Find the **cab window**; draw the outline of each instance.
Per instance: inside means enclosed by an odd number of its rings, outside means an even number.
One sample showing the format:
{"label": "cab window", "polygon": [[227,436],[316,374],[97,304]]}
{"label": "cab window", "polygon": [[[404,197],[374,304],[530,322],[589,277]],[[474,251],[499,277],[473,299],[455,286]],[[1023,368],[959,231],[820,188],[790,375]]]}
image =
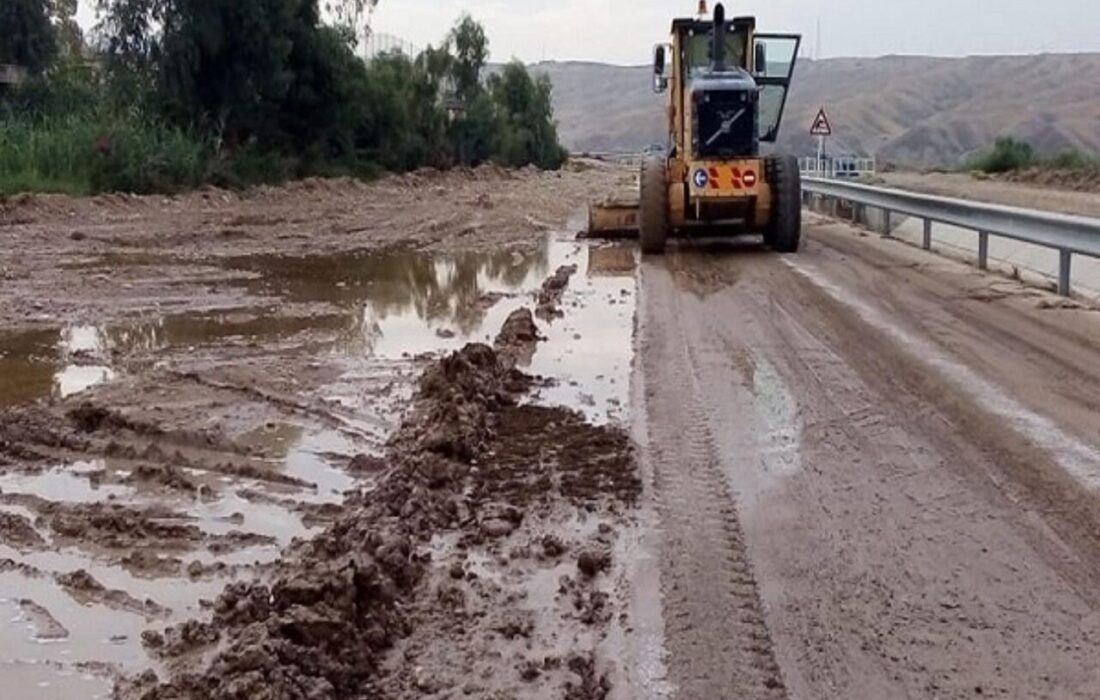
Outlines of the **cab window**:
{"label": "cab window", "polygon": [[[712,61],[712,36],[709,32],[705,33],[698,33],[693,30],[687,30],[683,43],[684,51],[684,63],[689,77],[709,69]],[[731,31],[726,34],[726,51],[725,62],[727,67],[742,67],[746,65],[745,59],[746,33],[742,31]]]}

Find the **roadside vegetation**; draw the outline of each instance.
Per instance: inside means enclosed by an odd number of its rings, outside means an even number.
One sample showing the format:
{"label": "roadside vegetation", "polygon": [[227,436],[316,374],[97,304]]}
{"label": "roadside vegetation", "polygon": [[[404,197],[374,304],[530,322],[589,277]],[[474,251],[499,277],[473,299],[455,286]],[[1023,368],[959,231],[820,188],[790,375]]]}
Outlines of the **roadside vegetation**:
{"label": "roadside vegetation", "polygon": [[[356,54],[358,32],[353,25],[324,18],[356,15],[322,10],[318,0],[99,0],[100,23],[91,37],[82,36],[75,20],[76,0],[4,0],[0,13],[0,62],[26,67],[29,77],[17,86],[0,84],[0,194],[31,191],[85,194],[107,191],[166,192],[209,183],[234,188],[313,175],[371,177],[381,172],[495,163],[556,169],[566,160],[553,119],[549,79],[533,77],[516,61],[488,75],[489,42],[481,25],[465,15],[438,47],[430,47],[417,56],[388,54],[365,61]],[[348,0],[359,7],[371,0]]]}
{"label": "roadside vegetation", "polygon": [[1003,137],[996,140],[993,147],[974,156],[963,165],[966,170],[992,174],[1001,174],[1030,169],[1039,169],[1071,171],[1093,174],[1100,173],[1100,156],[1075,150],[1069,150],[1050,156],[1042,156],[1028,142],[1009,137]]}

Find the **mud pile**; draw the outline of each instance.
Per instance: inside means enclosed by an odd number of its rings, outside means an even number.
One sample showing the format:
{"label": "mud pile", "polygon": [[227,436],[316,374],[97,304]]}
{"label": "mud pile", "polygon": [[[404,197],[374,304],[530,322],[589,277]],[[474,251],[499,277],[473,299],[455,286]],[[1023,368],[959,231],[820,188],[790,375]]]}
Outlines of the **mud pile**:
{"label": "mud pile", "polygon": [[525,307],[512,312],[507,318],[494,342],[494,347],[500,356],[502,362],[511,366],[529,364],[534,354],[538,343],[542,338],[530,310]]}
{"label": "mud pile", "polygon": [[[152,672],[118,683],[115,697],[122,700],[336,698],[384,698],[422,695],[426,686],[421,674],[409,667],[411,652],[387,661],[387,652],[420,625],[441,624],[449,630],[464,629],[466,596],[476,593],[475,577],[456,564],[445,589],[428,583],[433,564],[428,541],[450,533],[471,544],[511,534],[537,504],[563,498],[581,504],[634,499],[640,490],[628,438],[616,428],[588,426],[578,414],[562,409],[519,405],[517,399],[532,381],[514,368],[513,352],[538,342],[529,311],[510,320],[498,339],[499,352],[486,345],[472,344],[431,364],[421,376],[411,411],[392,439],[385,460],[369,460],[372,471],[385,472],[374,490],[350,495],[339,518],[322,535],[291,547],[266,581],[230,584],[214,603],[210,622],[193,621],[143,636],[147,649],[164,660],[172,675],[163,681]],[[558,670],[571,678],[563,686],[566,697],[604,698],[609,684],[587,655],[572,655]],[[521,682],[532,683],[543,671],[527,667],[519,671]],[[203,670],[195,671],[195,659],[204,651],[213,654]],[[548,551],[562,555],[562,544],[549,540]],[[588,592],[579,600],[602,600]]]}
{"label": "mud pile", "polygon": [[552,276],[545,280],[538,294],[536,315],[546,320],[562,316],[563,314],[559,307],[562,297],[570,279],[579,270],[576,265],[560,266]]}

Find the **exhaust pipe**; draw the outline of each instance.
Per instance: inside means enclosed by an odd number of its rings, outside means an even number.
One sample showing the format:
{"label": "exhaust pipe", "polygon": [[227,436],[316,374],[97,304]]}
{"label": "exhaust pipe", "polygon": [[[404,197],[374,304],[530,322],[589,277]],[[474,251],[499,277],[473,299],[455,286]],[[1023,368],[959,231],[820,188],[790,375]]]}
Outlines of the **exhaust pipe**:
{"label": "exhaust pipe", "polygon": [[725,70],[726,38],[726,21],[724,5],[720,3],[715,6],[712,54],[713,71],[720,72]]}

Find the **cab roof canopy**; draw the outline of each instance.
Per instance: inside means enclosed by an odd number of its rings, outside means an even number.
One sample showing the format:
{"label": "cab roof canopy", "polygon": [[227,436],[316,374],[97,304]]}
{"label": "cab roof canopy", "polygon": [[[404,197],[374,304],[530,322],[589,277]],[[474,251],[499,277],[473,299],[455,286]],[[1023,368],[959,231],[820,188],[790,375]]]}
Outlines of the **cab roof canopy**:
{"label": "cab roof canopy", "polygon": [[[690,18],[680,18],[673,21],[672,28],[672,32],[677,33],[683,30],[691,30],[697,33],[709,33],[713,27],[713,20],[701,20]],[[756,18],[753,16],[736,17],[727,22],[728,28],[731,31],[746,27],[755,28]]]}

